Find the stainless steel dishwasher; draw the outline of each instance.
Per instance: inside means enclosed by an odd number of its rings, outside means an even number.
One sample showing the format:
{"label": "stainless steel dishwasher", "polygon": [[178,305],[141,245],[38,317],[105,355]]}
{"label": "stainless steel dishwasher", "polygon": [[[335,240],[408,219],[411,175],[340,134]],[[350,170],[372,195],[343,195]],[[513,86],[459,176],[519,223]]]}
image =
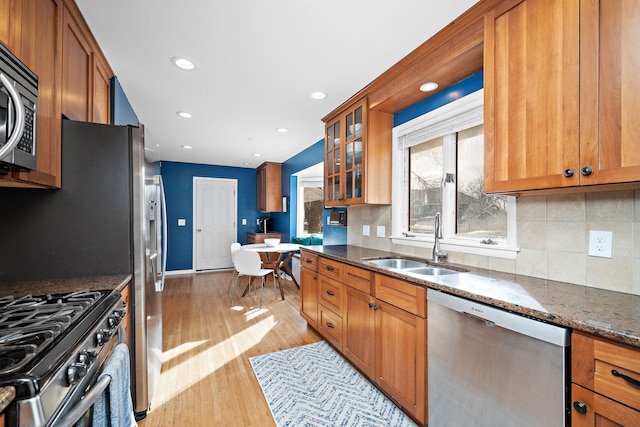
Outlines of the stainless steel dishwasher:
{"label": "stainless steel dishwasher", "polygon": [[456,427],[460,426],[487,427],[567,427],[570,422],[568,412],[569,379],[568,365],[570,337],[569,330],[435,290],[429,289],[427,294],[428,306],[428,427]]}

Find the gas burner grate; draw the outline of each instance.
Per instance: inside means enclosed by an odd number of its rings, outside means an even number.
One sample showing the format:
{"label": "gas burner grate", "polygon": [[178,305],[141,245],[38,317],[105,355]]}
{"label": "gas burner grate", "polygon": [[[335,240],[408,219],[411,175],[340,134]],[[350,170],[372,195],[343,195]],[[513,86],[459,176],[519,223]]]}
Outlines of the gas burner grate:
{"label": "gas burner grate", "polygon": [[59,336],[65,333],[67,329],[80,319],[85,312],[102,297],[102,293],[98,291],[81,291],[68,294],[36,296],[28,295],[19,298],[9,297],[0,298],[0,374],[8,374],[19,370],[41,353]]}

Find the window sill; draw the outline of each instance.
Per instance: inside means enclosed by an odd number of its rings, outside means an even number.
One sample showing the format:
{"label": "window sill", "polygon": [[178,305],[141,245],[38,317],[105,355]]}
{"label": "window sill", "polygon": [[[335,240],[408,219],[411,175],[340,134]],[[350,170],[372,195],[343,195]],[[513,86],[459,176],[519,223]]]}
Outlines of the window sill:
{"label": "window sill", "polygon": [[[439,246],[444,250],[461,253],[471,254],[506,259],[516,259],[519,248],[511,247],[504,245],[491,245],[483,244],[473,241],[466,241],[458,239],[442,239]],[[413,237],[399,236],[392,236],[391,240],[393,244],[417,247],[431,249],[434,243],[433,239],[417,236]]]}

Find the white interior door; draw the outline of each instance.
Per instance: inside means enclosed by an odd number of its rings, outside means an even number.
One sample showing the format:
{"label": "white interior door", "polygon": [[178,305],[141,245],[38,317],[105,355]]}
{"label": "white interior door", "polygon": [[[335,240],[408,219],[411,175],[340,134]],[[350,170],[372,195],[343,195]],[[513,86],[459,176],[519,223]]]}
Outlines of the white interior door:
{"label": "white interior door", "polygon": [[200,178],[194,178],[194,199],[195,203],[194,210],[194,248],[195,270],[219,269],[233,267],[230,255],[230,245],[237,240],[236,220],[237,216],[237,181],[228,179]]}

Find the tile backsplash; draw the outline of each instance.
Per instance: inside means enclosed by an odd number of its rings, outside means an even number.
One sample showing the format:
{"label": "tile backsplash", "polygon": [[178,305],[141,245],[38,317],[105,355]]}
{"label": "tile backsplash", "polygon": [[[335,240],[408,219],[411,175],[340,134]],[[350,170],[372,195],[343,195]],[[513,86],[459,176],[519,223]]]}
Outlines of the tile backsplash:
{"label": "tile backsplash", "polygon": [[[612,290],[640,295],[640,190],[631,191],[600,192],[538,196],[522,196],[517,199],[517,239],[520,250],[515,261],[483,256],[449,252],[449,261],[460,264]],[[348,244],[367,247],[426,258],[430,257],[430,250],[401,245],[394,245],[389,238],[391,233],[391,206],[358,206],[349,208],[349,223],[347,233]],[[590,230],[612,231],[612,259],[588,256]],[[377,226],[385,226],[386,237],[376,237]],[[370,225],[370,236],[363,236],[363,225]]]}

